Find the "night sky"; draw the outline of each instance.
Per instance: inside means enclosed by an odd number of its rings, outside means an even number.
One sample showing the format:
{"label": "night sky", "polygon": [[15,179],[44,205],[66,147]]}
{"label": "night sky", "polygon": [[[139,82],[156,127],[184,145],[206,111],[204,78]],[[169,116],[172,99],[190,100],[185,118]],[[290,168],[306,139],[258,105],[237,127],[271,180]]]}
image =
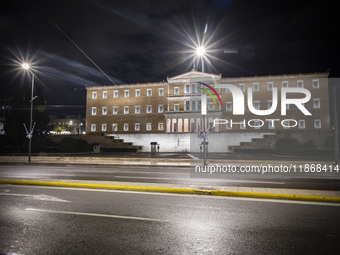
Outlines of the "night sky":
{"label": "night sky", "polygon": [[0,8],[0,24],[1,34],[0,55],[1,73],[0,96],[16,96],[28,93],[30,86],[29,77],[17,67],[21,59],[30,60],[34,65],[35,74],[38,79],[37,84],[41,89],[48,105],[85,105],[85,86],[92,86],[133,83],[156,82],[191,70],[193,66],[192,47],[204,36],[210,47],[209,58],[211,65],[206,64],[206,71],[228,77],[323,72],[331,69],[331,76],[340,77],[340,67],[337,58],[339,47],[339,30],[337,1],[300,1],[208,0],[204,1],[178,0],[167,1],[146,0],[140,1],[126,0],[122,1],[108,0],[72,0],[68,1],[9,1]]}

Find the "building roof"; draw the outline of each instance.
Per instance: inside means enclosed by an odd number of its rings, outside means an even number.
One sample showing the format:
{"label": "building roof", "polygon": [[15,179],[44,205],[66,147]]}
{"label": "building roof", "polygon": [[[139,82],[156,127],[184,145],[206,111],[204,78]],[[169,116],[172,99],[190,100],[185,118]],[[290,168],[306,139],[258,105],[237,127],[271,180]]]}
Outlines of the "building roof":
{"label": "building roof", "polygon": [[199,72],[194,69],[192,71],[175,76],[170,78],[168,77],[167,79],[168,83],[187,82],[191,82],[196,80],[198,81],[202,81],[202,77],[205,80],[220,80],[221,76],[221,74],[217,75],[215,74],[205,73]]}

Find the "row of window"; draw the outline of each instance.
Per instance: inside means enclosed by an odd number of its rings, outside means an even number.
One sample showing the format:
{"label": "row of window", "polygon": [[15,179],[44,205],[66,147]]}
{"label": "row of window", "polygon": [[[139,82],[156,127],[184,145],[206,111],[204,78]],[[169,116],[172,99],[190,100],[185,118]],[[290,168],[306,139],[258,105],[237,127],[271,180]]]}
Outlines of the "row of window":
{"label": "row of window", "polygon": [[[193,110],[193,111],[197,110],[201,110],[201,101],[199,100],[197,101],[185,101],[185,109],[186,111]],[[313,108],[316,109],[320,109],[321,105],[320,103],[320,99],[313,99]],[[232,102],[226,102],[226,111],[232,111]],[[141,106],[136,104],[134,112],[136,114],[140,114],[141,112]],[[255,101],[254,100],[253,105],[255,109],[260,110],[260,101]],[[130,107],[128,106],[124,106],[124,110],[123,113],[125,114],[129,114],[130,112]],[[173,107],[173,111],[179,111],[180,109],[180,104],[174,104]],[[147,104],[146,109],[146,113],[152,113],[152,106]],[[159,104],[158,109],[158,113],[163,113],[164,111],[164,106]],[[97,107],[92,107],[91,115],[97,115]],[[118,106],[113,106],[113,115],[119,114],[118,113]],[[102,115],[106,115],[108,114],[107,107],[102,107]],[[215,105],[213,104],[215,103],[209,103],[208,106],[208,110],[214,110]],[[272,106],[272,101],[268,99],[268,108],[269,110]],[[289,109],[289,104],[287,104],[285,109]],[[245,109],[246,107],[246,103],[245,103]]]}
{"label": "row of window", "polygon": [[[286,120],[281,123],[284,129],[294,128],[297,127],[300,129],[306,129],[305,120]],[[263,126],[265,125],[265,121],[261,120],[254,120],[253,123],[248,123],[248,127],[249,125],[255,129],[259,129]],[[314,120],[314,128],[317,129],[321,129],[321,120]],[[275,120],[270,120],[272,121],[268,121],[268,128],[271,129],[275,129]],[[246,122],[245,121],[236,123],[234,123],[239,125],[241,130],[242,129],[246,129]],[[226,123],[226,129],[230,129],[229,130],[233,129],[232,124],[233,123],[230,122]]]}
{"label": "row of window", "polygon": [[[140,105],[136,105],[134,108],[135,115],[136,114],[140,114],[141,112],[141,107]],[[130,112],[130,107],[128,106],[124,106],[123,109],[123,113],[125,114],[129,114]],[[149,114],[152,113],[152,105],[147,105],[146,108],[145,112]],[[118,113],[118,106],[113,106],[112,109],[113,109],[112,113],[113,115],[117,115]],[[91,115],[97,115],[97,107],[92,107],[91,110]],[[164,111],[164,106],[162,105],[158,105],[158,113],[163,113]],[[107,115],[108,113],[107,107],[102,107],[102,115]]]}
{"label": "row of window", "polygon": [[[312,83],[312,88],[314,89],[318,89],[319,87],[319,80],[313,80]],[[272,91],[273,87],[274,87],[274,83],[272,82],[267,82],[267,89],[268,91]],[[304,81],[302,80],[298,80],[296,86],[296,87],[301,88],[305,87],[304,86]],[[259,83],[253,83],[253,91],[259,91]],[[284,88],[288,88],[289,86],[289,85],[288,81],[282,81],[282,87]],[[239,88],[244,92],[245,92],[245,84],[239,84]],[[230,92],[229,89],[226,89],[226,92]]]}
{"label": "row of window", "polygon": [[[141,126],[140,123],[135,123],[134,126],[134,131],[140,131]],[[152,131],[152,123],[146,123],[146,131]],[[158,122],[158,131],[162,131],[164,129],[164,125],[161,121],[159,124]],[[102,132],[106,132],[107,130],[107,124],[101,124],[101,130]],[[129,123],[124,123],[123,126],[123,130],[125,131],[129,131]],[[118,131],[118,124],[112,124],[112,131],[114,132]],[[93,132],[97,131],[97,125],[95,124],[91,124],[91,131]]]}
{"label": "row of window", "polygon": [[[162,88],[158,88],[158,95],[160,96],[164,96],[164,89]],[[141,95],[141,93],[140,89],[135,89],[135,97],[140,97]],[[125,98],[128,98],[130,95],[130,90],[124,90],[124,94],[123,94]],[[119,96],[119,92],[118,90],[114,90],[113,93],[113,98],[118,98]],[[103,91],[102,94],[102,98],[104,99],[108,98],[108,91]],[[150,97],[152,96],[152,89],[147,89],[147,96]],[[92,92],[92,99],[97,99],[97,92]]]}
{"label": "row of window", "polygon": [[[188,111],[192,110],[193,111],[200,111],[201,109],[201,102],[200,100],[198,101],[186,101],[185,104],[185,110]],[[316,109],[320,109],[320,99],[313,99],[313,108]],[[226,111],[232,111],[233,109],[232,102],[227,102],[226,105]],[[254,100],[253,105],[256,110],[260,110],[260,101],[255,101]],[[135,114],[140,114],[141,112],[141,106],[136,104],[135,109]],[[178,112],[180,109],[180,104],[174,104],[173,107],[173,111]],[[152,105],[147,105],[146,108],[145,112],[148,113],[152,113]],[[215,107],[214,103],[209,103],[208,106],[208,110],[213,111]],[[128,106],[124,106],[124,114],[129,114],[130,112],[130,107]],[[158,109],[158,113],[163,113],[164,111],[164,106],[159,104]],[[113,106],[113,109],[112,114],[114,115],[118,114],[118,106]],[[97,107],[92,107],[91,115],[97,115]],[[107,109],[107,107],[102,107],[102,115],[106,115],[108,114]],[[268,108],[269,110],[272,106],[272,102],[270,99],[268,102]],[[287,104],[285,109],[289,109],[289,104]],[[245,109],[246,107],[246,102],[245,104]]]}
{"label": "row of window", "polygon": [[[313,108],[315,109],[319,109],[321,108],[320,99],[313,99]],[[226,111],[232,111],[232,102],[226,102]],[[260,101],[254,101],[253,104],[254,108],[258,110],[260,110]],[[272,101],[270,100],[267,101],[268,108],[269,110],[272,106]],[[289,104],[286,104],[286,109],[289,109]],[[245,109],[247,104],[248,103],[245,103]]]}
{"label": "row of window", "polygon": [[[197,84],[193,83],[194,84],[186,84],[185,87],[185,94],[200,94],[201,92],[201,84]],[[319,88],[319,80],[317,79],[312,81],[312,88],[317,89]],[[304,87],[304,81],[302,80],[298,80],[296,85],[299,89]],[[272,91],[273,87],[274,87],[273,82],[267,82],[267,89],[268,91]],[[259,91],[259,83],[253,83],[253,91]],[[158,88],[158,96],[164,96],[164,88]],[[124,90],[124,92],[123,96],[126,98],[130,97],[130,90],[126,89],[128,90]],[[135,97],[140,97],[141,95],[141,90],[139,89],[135,89]],[[114,89],[113,94],[113,98],[118,98],[119,96],[119,91]],[[286,89],[289,85],[288,81],[282,81],[282,87]],[[108,91],[103,91],[102,94],[102,98],[104,99],[108,98]],[[179,95],[179,87],[174,87],[174,95]],[[150,97],[152,96],[152,89],[150,88],[148,89],[147,90],[147,96]],[[245,84],[239,84],[239,88],[243,91],[245,91]],[[97,92],[92,92],[92,99],[97,99]],[[225,91],[230,92],[228,89]]]}
{"label": "row of window", "polygon": [[[281,122],[282,126],[286,129],[298,127],[300,129],[306,129],[305,120],[286,120]],[[265,123],[265,122],[261,120],[254,120],[252,124],[249,123],[247,124],[255,129],[259,129],[266,124]],[[314,120],[314,128],[317,129],[321,129],[321,120]],[[275,129],[275,123],[276,123],[273,119],[272,121],[268,121],[268,128],[271,129]],[[236,123],[234,123],[239,125],[240,129],[246,129],[246,125],[245,121],[242,122]],[[135,123],[134,126],[134,131],[140,131],[141,126],[140,123]],[[152,131],[152,123],[146,123],[146,131]],[[164,127],[164,125],[162,122],[158,123],[158,131],[163,131]],[[129,123],[124,123],[123,126],[123,131],[129,131]],[[99,131],[106,132],[107,130],[107,124],[101,124],[101,130]],[[118,124],[112,124],[112,131],[114,132],[118,131]],[[91,131],[93,132],[97,131],[97,125],[95,124],[91,124]],[[232,128],[232,124],[233,123],[229,122],[226,125],[226,129],[229,130],[234,129]],[[212,129],[212,123],[209,123],[211,127]]]}

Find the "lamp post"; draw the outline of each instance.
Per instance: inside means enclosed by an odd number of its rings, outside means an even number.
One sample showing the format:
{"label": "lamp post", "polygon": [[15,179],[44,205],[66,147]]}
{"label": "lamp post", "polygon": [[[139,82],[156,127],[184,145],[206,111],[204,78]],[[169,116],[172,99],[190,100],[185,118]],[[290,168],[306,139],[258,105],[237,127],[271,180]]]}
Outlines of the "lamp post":
{"label": "lamp post", "polygon": [[[202,116],[203,140],[203,146],[204,162],[204,166],[206,166],[207,157],[206,148],[206,115],[207,111],[206,106],[206,93],[205,95],[203,91],[202,93],[201,100],[201,112]],[[202,83],[204,83],[204,59],[205,49],[203,46],[199,46],[196,50],[196,55],[201,59],[202,67]]]}
{"label": "lamp post", "polygon": [[[30,105],[30,122],[29,129],[27,137],[29,139],[28,156],[28,162],[32,161],[31,160],[31,146],[33,134],[32,126],[33,124],[33,102],[35,98],[34,97],[34,74],[31,70],[32,78],[31,94]],[[21,65],[23,69],[28,70],[28,71],[32,69],[28,63],[24,63]]]}
{"label": "lamp post", "polygon": [[335,156],[335,165],[337,166],[339,163],[339,147],[338,136],[339,138],[338,131],[338,124],[337,113],[337,109],[336,92],[337,92],[336,88],[336,84],[333,84],[333,110],[334,120],[335,138],[334,150]]}

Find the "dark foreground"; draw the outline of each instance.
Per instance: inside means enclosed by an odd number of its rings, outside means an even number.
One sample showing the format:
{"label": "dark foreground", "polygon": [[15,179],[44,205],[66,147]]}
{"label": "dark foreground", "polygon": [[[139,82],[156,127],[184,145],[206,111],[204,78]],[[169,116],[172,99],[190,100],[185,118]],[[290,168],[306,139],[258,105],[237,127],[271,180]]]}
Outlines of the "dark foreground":
{"label": "dark foreground", "polygon": [[0,185],[0,254],[22,254],[26,255],[49,254],[340,254],[340,205],[316,204],[305,202],[296,202],[203,196],[111,191],[76,189]]}

